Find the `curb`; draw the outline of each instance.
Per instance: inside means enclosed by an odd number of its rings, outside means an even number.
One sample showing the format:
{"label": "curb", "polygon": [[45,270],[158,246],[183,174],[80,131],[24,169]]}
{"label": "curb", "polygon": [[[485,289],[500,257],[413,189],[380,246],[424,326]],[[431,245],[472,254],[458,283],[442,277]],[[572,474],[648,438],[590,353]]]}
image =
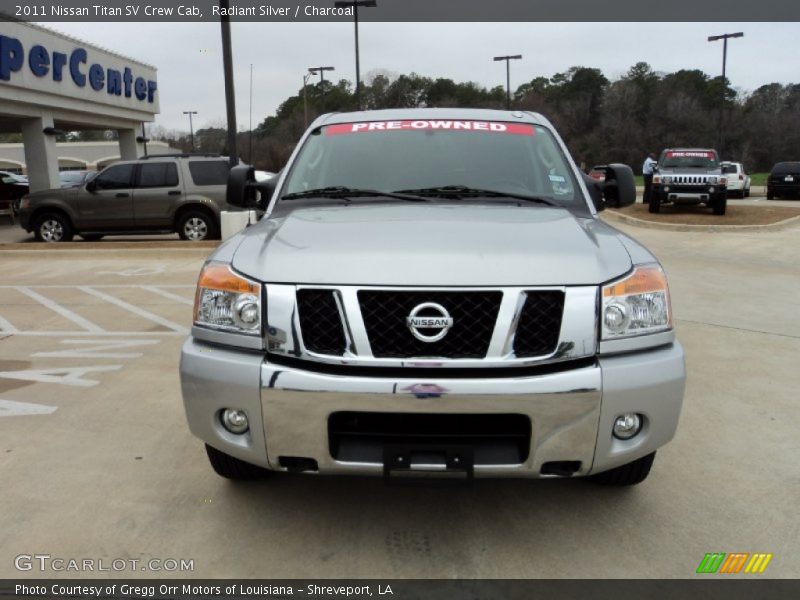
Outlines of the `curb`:
{"label": "curb", "polygon": [[645,220],[606,210],[600,214],[601,218],[636,226],[641,228],[683,232],[743,232],[776,231],[790,228],[800,223],[800,215],[769,224],[735,225],[702,225],[671,223],[664,223]]}

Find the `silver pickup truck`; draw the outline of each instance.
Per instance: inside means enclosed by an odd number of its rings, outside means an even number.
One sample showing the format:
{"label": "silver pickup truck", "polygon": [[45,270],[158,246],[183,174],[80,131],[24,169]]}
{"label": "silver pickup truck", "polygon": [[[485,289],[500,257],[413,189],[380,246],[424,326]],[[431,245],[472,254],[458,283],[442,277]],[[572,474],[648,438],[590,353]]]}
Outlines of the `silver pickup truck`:
{"label": "silver pickup truck", "polygon": [[434,473],[468,477],[587,477],[606,484],[631,486],[647,478],[657,449],[673,438],[679,418],[685,381],[684,354],[675,337],[666,275],[654,256],[640,244],[597,218],[606,204],[623,206],[635,202],[634,175],[626,165],[607,165],[605,182],[597,185],[579,171],[552,125],[539,114],[483,110],[415,109],[324,115],[310,126],[279,176],[257,183],[249,167],[234,167],[228,185],[228,203],[265,210],[264,219],[221,245],[206,261],[199,278],[191,335],[182,348],[180,375],[189,427],[205,444],[212,467],[223,477],[246,480],[274,471],[397,476]]}

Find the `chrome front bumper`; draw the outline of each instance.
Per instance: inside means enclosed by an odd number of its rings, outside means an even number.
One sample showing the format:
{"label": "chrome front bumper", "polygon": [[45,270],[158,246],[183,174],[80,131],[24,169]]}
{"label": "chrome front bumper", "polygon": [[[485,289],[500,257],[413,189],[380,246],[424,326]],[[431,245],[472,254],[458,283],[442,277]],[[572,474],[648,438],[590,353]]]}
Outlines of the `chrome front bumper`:
{"label": "chrome front bumper", "polygon": [[[331,375],[273,364],[265,360],[263,353],[222,348],[189,338],[183,346],[180,371],[185,408],[191,432],[208,444],[241,460],[280,471],[279,457],[302,457],[316,460],[320,473],[357,474],[383,474],[383,464],[340,462],[331,457],[328,438],[328,416],[337,411],[479,414],[515,413],[528,416],[532,424],[531,448],[527,459],[523,464],[475,466],[475,476],[539,477],[542,464],[553,461],[578,461],[582,464],[576,476],[603,471],[647,455],[672,439],[679,419],[685,376],[683,350],[677,342],[653,350],[600,358],[591,366],[536,376],[497,378],[438,378],[433,370],[429,376],[400,378]],[[629,441],[614,439],[610,431],[616,416],[625,412],[643,413],[646,422],[641,433]],[[245,409],[250,419],[251,429],[243,435],[230,434],[222,426],[218,415],[223,408]],[[413,392],[419,384],[439,389],[437,397]]]}

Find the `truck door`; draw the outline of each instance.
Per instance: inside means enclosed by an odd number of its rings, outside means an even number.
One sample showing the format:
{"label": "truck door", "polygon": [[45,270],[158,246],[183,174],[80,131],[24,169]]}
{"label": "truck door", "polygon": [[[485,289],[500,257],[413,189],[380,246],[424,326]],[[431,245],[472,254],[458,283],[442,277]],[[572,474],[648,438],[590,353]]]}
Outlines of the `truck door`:
{"label": "truck door", "polygon": [[80,230],[89,230],[104,231],[134,229],[134,223],[132,201],[132,187],[135,164],[130,163],[109,166],[94,178],[87,187],[79,192],[78,210],[80,222],[76,224]]}

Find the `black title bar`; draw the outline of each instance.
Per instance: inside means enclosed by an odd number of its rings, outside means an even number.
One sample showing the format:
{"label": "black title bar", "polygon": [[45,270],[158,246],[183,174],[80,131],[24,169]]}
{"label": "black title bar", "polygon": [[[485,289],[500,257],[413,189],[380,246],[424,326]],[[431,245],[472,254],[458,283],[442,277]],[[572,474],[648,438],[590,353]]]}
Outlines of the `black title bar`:
{"label": "black title bar", "polygon": [[[667,2],[651,2],[636,0],[377,0],[377,6],[360,6],[358,15],[359,21],[388,22],[738,22],[800,22],[800,3],[796,0],[702,0],[671,0]],[[211,22],[221,19],[218,0],[98,0],[3,0],[1,10],[7,18],[45,22]],[[242,22],[343,22],[353,20],[352,6],[345,7],[333,0],[231,0],[230,19]]]}

